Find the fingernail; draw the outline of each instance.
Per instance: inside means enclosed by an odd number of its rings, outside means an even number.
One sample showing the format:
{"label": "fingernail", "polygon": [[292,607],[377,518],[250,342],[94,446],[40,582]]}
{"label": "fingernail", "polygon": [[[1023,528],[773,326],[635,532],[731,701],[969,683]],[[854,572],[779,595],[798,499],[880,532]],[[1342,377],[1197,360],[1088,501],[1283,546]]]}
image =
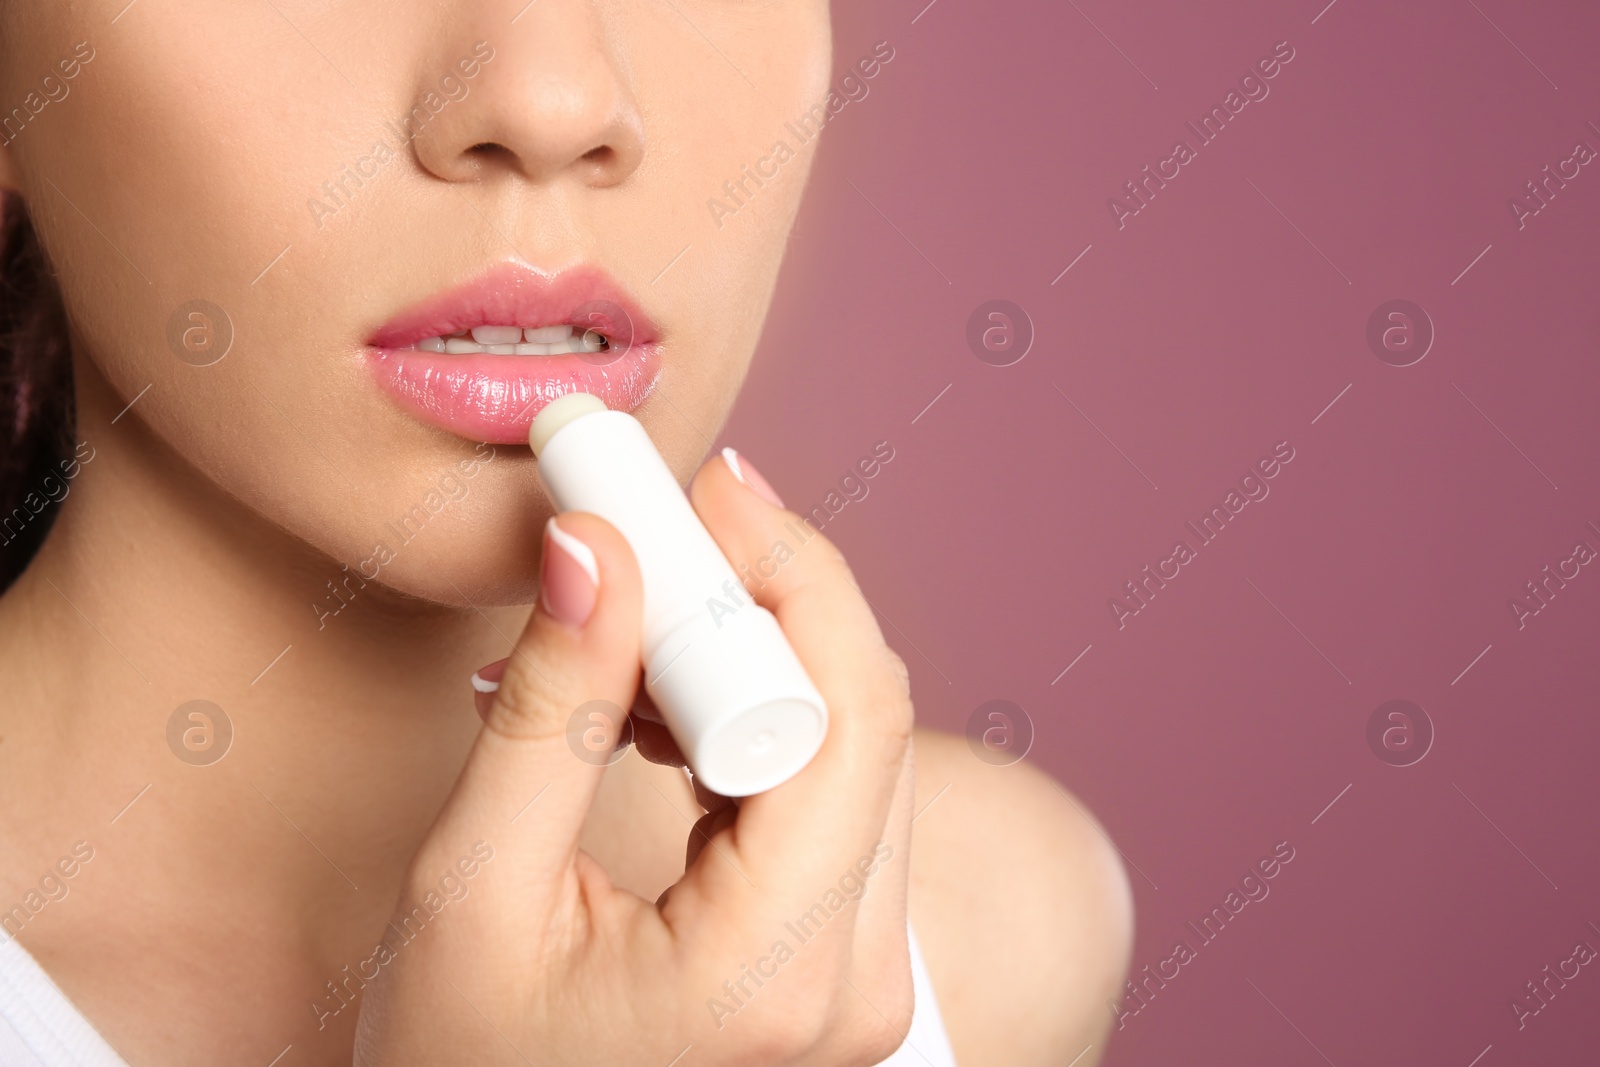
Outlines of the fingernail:
{"label": "fingernail", "polygon": [[757,469],[731,447],[725,447],[722,451],[722,456],[736,479],[750,488],[766,501],[780,508],[784,507],[783,502],[776,492]]}
{"label": "fingernail", "polygon": [[543,555],[540,600],[545,611],[558,621],[574,627],[582,626],[590,616],[596,603],[599,577],[596,559],[592,550],[580,540],[560,527],[554,517],[547,521]]}
{"label": "fingernail", "polygon": [[503,658],[475,671],[471,678],[472,687],[476,693],[492,694],[498,690],[509,658]]}
{"label": "fingernail", "polygon": [[485,666],[474,672],[471,678],[475,706],[480,718],[486,717],[493,702],[494,695],[498,690],[509,659],[501,659]]}

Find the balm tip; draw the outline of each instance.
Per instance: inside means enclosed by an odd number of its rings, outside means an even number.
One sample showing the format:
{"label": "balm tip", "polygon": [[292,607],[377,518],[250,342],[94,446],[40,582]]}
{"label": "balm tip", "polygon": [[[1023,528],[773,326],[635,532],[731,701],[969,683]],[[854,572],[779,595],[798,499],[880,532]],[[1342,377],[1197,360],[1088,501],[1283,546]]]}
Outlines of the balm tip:
{"label": "balm tip", "polygon": [[570,422],[586,414],[607,410],[605,403],[599,398],[587,392],[574,392],[559,397],[545,405],[534,419],[529,430],[529,444],[536,458],[555,433]]}

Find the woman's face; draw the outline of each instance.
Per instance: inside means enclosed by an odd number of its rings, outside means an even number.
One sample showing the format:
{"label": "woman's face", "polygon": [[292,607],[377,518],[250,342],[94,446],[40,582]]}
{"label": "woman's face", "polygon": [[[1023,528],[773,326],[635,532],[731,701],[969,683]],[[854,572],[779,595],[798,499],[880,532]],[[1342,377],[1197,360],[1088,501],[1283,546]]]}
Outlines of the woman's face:
{"label": "woman's face", "polygon": [[[79,441],[137,397],[113,433],[146,430],[211,483],[314,548],[399,591],[441,602],[524,603],[531,597],[537,529],[547,511],[523,437],[542,401],[584,387],[636,412],[682,479],[709,447],[747,370],[815,146],[794,134],[827,94],[830,46],[826,0],[55,0],[0,7],[0,120],[5,183],[22,193],[56,271],[71,324],[85,415]],[[90,444],[115,453],[116,438]]]}

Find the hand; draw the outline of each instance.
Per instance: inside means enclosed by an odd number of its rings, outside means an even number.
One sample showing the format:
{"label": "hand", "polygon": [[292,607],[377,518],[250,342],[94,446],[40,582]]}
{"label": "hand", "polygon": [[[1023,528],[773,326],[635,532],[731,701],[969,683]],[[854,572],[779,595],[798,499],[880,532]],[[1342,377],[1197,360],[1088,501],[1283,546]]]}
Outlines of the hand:
{"label": "hand", "polygon": [[546,535],[542,598],[517,644],[461,776],[409,869],[378,973],[363,992],[354,1063],[376,1067],[548,1064],[628,1067],[876,1064],[894,1052],[909,1024],[912,996],[906,929],[906,893],[913,794],[912,713],[904,666],[887,646],[842,557],[829,542],[743,483],[720,457],[700,470],[690,493],[694,506],[736,568],[770,557],[781,540],[794,553],[754,595],[777,619],[830,707],[830,727],[822,749],[804,770],[777,789],[711,810],[691,836],[686,874],[656,903],[616,888],[577,842],[604,768],[575,757],[566,736],[573,709],[596,698],[630,708],[638,685],[641,587],[635,560],[619,532],[592,514],[564,513],[556,525],[592,551],[599,581],[594,589],[575,558]]}

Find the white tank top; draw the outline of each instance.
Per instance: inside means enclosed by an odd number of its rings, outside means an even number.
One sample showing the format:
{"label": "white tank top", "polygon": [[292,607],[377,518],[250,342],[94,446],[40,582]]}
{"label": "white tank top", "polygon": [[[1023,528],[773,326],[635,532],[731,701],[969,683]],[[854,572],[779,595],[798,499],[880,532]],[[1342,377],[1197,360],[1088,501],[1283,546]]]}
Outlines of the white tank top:
{"label": "white tank top", "polygon": [[[0,944],[0,1067],[129,1067],[92,1025],[59,990],[35,960],[13,937]],[[908,925],[915,1003],[911,1024],[903,1045],[879,1067],[955,1067],[954,1057],[919,946]]]}

